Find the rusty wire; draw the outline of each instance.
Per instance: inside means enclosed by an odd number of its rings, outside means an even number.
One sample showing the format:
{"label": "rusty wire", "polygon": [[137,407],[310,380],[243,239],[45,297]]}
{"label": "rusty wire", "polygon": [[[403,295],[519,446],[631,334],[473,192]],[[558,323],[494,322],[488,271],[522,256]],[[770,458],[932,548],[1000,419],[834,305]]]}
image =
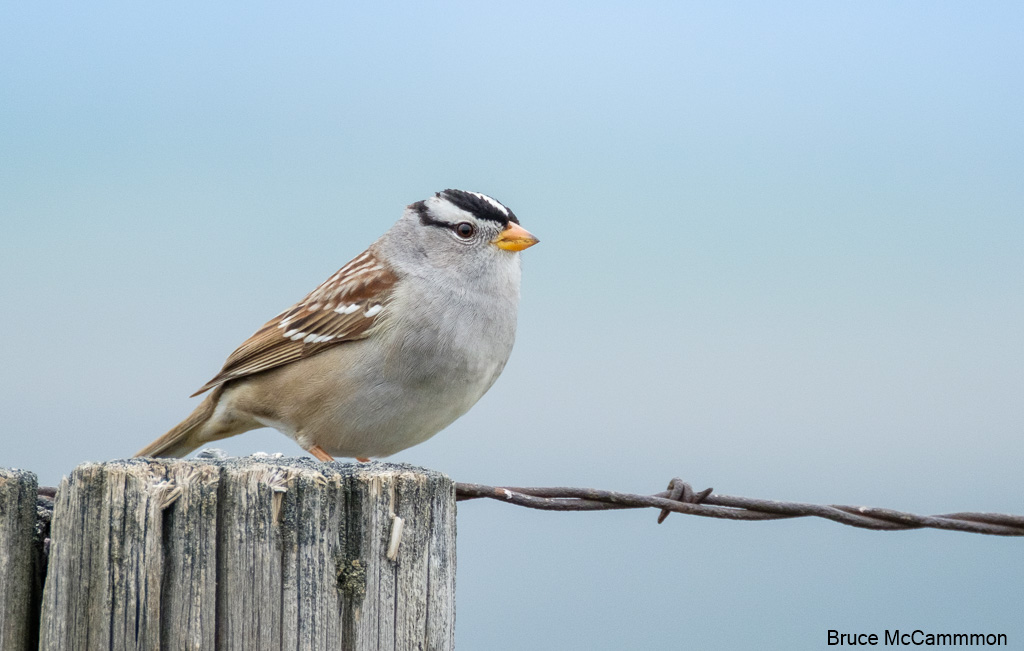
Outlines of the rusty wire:
{"label": "rusty wire", "polygon": [[[650,496],[586,488],[554,487],[502,487],[460,482],[455,483],[457,501],[486,498],[534,509],[557,511],[590,511],[645,508],[659,508],[658,524],[672,512],[713,518],[752,521],[775,520],[802,517],[819,517],[858,528],[893,531],[929,528],[1001,536],[1024,536],[1024,516],[995,513],[964,512],[925,516],[883,508],[839,505],[823,505],[748,498],[714,494],[710,488],[695,493],[690,485],[676,477],[668,484],[668,490]],[[52,504],[57,488],[39,487],[39,498]]]}
{"label": "rusty wire", "polygon": [[671,512],[731,520],[771,520],[802,517],[819,517],[855,527],[877,530],[903,530],[929,528],[1002,536],[1024,536],[1024,516],[1006,514],[965,512],[930,516],[924,516],[882,508],[835,505],[822,505],[736,497],[711,493],[711,488],[696,493],[687,483],[676,477],[669,484],[668,490],[652,495],[641,495],[585,488],[547,487],[500,487],[456,482],[456,495],[458,501],[487,498],[535,509],[561,511],[587,511],[642,508],[660,508],[659,523]]}

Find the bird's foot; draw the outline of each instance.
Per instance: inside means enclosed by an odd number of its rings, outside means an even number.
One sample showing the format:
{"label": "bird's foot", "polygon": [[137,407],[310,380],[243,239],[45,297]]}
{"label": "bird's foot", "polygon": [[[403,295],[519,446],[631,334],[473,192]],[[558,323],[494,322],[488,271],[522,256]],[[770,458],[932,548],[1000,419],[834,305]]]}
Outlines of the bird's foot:
{"label": "bird's foot", "polygon": [[312,445],[307,451],[320,461],[325,462],[331,462],[335,460],[335,459],[318,445]]}

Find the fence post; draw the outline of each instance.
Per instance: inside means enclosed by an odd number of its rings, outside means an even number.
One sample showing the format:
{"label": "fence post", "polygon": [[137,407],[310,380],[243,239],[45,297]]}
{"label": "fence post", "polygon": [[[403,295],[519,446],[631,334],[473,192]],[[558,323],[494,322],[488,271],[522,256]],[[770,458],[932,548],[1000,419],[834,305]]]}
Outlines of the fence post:
{"label": "fence post", "polygon": [[304,459],[249,458],[224,460],[133,460],[81,465],[60,486],[52,523],[49,566],[43,598],[39,649],[452,649],[454,633],[455,501],[453,482],[441,473],[399,464],[323,464]]}
{"label": "fence post", "polygon": [[37,478],[32,472],[0,468],[0,649],[7,650],[35,649],[37,642],[37,625],[39,590],[40,550],[35,536],[36,524]]}

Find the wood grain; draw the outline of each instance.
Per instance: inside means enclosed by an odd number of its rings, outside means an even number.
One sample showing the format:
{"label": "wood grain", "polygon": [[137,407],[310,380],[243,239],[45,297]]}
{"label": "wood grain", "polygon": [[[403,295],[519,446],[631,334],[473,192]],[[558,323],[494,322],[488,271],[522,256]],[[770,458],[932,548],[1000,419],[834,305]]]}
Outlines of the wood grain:
{"label": "wood grain", "polygon": [[35,618],[38,614],[38,593],[39,545],[35,539],[37,480],[33,473],[19,470],[0,469],[0,649],[11,651],[35,648],[37,637]]}
{"label": "wood grain", "polygon": [[[43,599],[41,649],[452,649],[454,634],[455,505],[454,484],[442,474],[405,465],[321,463],[305,459],[250,458],[225,460],[132,460],[79,466],[60,488],[53,520],[50,566]],[[393,560],[386,557],[397,517],[402,519],[402,535]]]}

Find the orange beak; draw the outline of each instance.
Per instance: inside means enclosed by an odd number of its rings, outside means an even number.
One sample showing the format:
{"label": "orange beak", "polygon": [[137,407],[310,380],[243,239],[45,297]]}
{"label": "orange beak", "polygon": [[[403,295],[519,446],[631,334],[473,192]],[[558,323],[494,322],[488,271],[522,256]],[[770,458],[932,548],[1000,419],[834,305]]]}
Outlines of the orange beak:
{"label": "orange beak", "polygon": [[495,239],[491,243],[502,249],[510,251],[521,251],[534,245],[540,241],[537,238],[517,224],[510,222],[507,228]]}

